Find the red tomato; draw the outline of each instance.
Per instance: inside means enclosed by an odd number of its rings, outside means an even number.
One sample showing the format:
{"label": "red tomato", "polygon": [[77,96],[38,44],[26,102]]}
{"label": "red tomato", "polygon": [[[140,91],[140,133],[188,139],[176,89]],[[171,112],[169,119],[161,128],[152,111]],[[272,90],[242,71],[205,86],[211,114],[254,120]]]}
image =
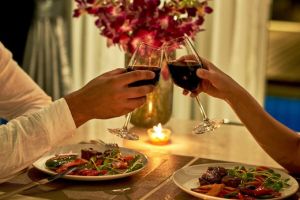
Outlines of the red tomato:
{"label": "red tomato", "polygon": [[73,160],[75,161],[68,162],[62,165],[57,169],[56,170],[57,173],[60,173],[67,170],[69,168],[75,166],[81,165],[87,163],[88,161],[84,159],[79,158],[77,159]]}
{"label": "red tomato", "polygon": [[95,166],[98,166],[102,165],[103,161],[102,159],[98,159],[95,164],[97,165]]}
{"label": "red tomato", "polygon": [[269,170],[271,168],[263,166],[258,166],[257,168],[256,166],[256,171],[262,171]]}
{"label": "red tomato", "polygon": [[274,190],[266,188],[262,186],[259,187],[252,192],[254,192],[254,196],[259,197],[259,196],[268,195],[273,195],[271,194],[275,191]]}
{"label": "red tomato", "polygon": [[122,156],[123,160],[127,162],[129,162],[134,159],[134,156],[130,155],[124,155],[126,156]]}
{"label": "red tomato", "polygon": [[78,175],[87,176],[97,176],[101,173],[99,171],[91,169],[83,169],[79,171],[78,174]]}
{"label": "red tomato", "polygon": [[100,174],[103,175],[107,174],[108,172],[108,170],[100,170]]}

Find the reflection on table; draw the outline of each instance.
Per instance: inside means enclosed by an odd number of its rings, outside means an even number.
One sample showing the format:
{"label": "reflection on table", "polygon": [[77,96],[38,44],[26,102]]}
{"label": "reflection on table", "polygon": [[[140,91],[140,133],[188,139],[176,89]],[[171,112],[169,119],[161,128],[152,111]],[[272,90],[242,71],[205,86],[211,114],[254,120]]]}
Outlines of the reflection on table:
{"label": "reflection on table", "polygon": [[280,168],[281,166],[276,163],[273,159],[264,152],[244,126],[240,126],[224,125],[213,132],[200,135],[191,134],[192,129],[197,123],[197,121],[172,119],[166,124],[162,126],[165,128],[169,128],[172,132],[170,144],[164,145],[154,145],[150,143],[147,133],[147,129],[133,127],[132,129],[138,133],[140,137],[140,141],[130,141],[121,139],[108,133],[107,128],[122,126],[122,120],[109,120],[103,121],[99,120],[94,122],[93,126],[82,126],[74,137],[65,143],[77,143],[81,141],[87,141],[91,139],[100,138],[107,142],[115,142],[122,146],[130,148],[155,151],[166,153],[182,155],[187,155],[206,158],[237,162],[241,162],[250,164],[263,165]]}

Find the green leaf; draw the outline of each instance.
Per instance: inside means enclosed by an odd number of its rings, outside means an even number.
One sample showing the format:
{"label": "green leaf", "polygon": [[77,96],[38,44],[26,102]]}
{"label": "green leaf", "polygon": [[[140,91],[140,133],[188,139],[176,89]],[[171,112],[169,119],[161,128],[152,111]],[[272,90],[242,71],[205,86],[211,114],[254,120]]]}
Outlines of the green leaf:
{"label": "green leaf", "polygon": [[229,198],[236,197],[238,194],[238,192],[234,192],[226,194],[225,193],[224,198]]}
{"label": "green leaf", "polygon": [[142,160],[140,155],[136,155],[133,160],[129,163],[129,167],[128,168],[125,172],[126,173],[134,171],[143,167],[143,165]]}
{"label": "green leaf", "polygon": [[273,195],[263,195],[256,198],[260,199],[270,199],[274,197]]}
{"label": "green leaf", "polygon": [[74,160],[79,156],[77,155],[60,155],[53,157],[49,159],[45,162],[46,167],[53,170],[54,169],[56,169],[62,165],[68,162],[70,162]]}

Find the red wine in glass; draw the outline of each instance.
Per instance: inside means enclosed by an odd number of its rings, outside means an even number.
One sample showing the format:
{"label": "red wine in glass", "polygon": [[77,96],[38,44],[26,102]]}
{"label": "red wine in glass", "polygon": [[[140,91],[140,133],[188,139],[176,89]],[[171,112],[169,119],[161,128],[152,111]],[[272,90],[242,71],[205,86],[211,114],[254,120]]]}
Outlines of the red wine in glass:
{"label": "red wine in glass", "polygon": [[[154,72],[156,76],[152,79],[148,80],[140,80],[129,84],[129,87],[136,87],[146,85],[157,85],[160,76],[163,53],[162,49],[145,43],[139,43],[138,47],[137,48],[131,58],[128,66],[126,66],[126,71],[129,72],[139,70],[149,70]],[[115,135],[124,139],[131,140],[138,140],[139,136],[133,131],[128,129],[128,124],[129,124],[132,112],[131,112],[126,115],[126,118],[123,126],[119,128],[108,128],[109,132]]]}
{"label": "red wine in glass", "polygon": [[197,69],[203,67],[198,63],[192,60],[185,60],[183,61],[177,61],[169,62],[168,65],[169,71],[172,77],[174,83],[178,86],[187,90],[192,91],[196,90],[198,86],[201,82],[201,80],[196,74]]}
{"label": "red wine in glass", "polygon": [[137,70],[147,70],[151,71],[155,73],[155,77],[153,79],[145,80],[136,81],[136,82],[129,84],[130,87],[134,87],[146,85],[157,85],[157,84],[159,80],[161,69],[160,67],[152,66],[147,66],[139,65],[137,66],[128,66],[127,71],[128,72],[129,72]]}
{"label": "red wine in glass", "polygon": [[[191,92],[196,91],[202,80],[196,75],[196,70],[202,67],[202,62],[200,57],[197,53],[191,41],[187,36],[184,36],[171,40],[164,45],[164,53],[170,73],[174,83],[178,86],[182,88]],[[203,121],[198,124],[193,130],[193,133],[200,134],[207,132],[212,131],[219,127],[223,122],[223,120],[210,120],[207,116],[203,107],[201,103],[198,94],[195,98],[198,105],[199,110],[202,115]]]}

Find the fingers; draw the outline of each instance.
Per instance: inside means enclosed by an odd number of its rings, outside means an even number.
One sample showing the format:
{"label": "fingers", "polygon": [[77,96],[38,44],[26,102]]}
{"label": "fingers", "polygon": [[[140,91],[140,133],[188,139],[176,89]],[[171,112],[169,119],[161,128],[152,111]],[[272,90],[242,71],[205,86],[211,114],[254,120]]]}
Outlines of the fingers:
{"label": "fingers", "polygon": [[129,102],[129,106],[131,110],[135,110],[134,109],[139,107],[146,103],[146,96],[143,97],[135,98],[133,98],[128,100]]}
{"label": "fingers", "polygon": [[203,63],[203,68],[210,70],[216,71],[220,71],[215,65],[206,59],[201,57],[202,65]]}
{"label": "fingers", "polygon": [[129,73],[120,74],[118,78],[121,83],[123,83],[123,85],[127,85],[134,82],[142,80],[154,79],[155,77],[155,73],[151,71],[147,70],[135,70],[137,71],[127,72]]}
{"label": "fingers", "polygon": [[125,70],[127,69],[122,68],[118,68],[113,70],[102,74],[101,76],[107,77],[110,76],[121,74],[127,71]]}
{"label": "fingers", "polygon": [[188,95],[189,93],[189,91],[185,89],[184,89],[182,93],[184,95]]}
{"label": "fingers", "polygon": [[191,92],[190,97],[195,97],[201,92],[199,92],[193,91],[195,92]]}
{"label": "fingers", "polygon": [[196,73],[198,77],[206,80],[211,80],[212,78],[211,72],[210,71],[205,69],[200,68],[198,69],[197,69]]}
{"label": "fingers", "polygon": [[130,87],[126,88],[123,92],[127,95],[127,98],[137,98],[146,96],[147,94],[153,92],[154,88],[156,87],[152,85],[146,85],[144,86],[134,87]]}

